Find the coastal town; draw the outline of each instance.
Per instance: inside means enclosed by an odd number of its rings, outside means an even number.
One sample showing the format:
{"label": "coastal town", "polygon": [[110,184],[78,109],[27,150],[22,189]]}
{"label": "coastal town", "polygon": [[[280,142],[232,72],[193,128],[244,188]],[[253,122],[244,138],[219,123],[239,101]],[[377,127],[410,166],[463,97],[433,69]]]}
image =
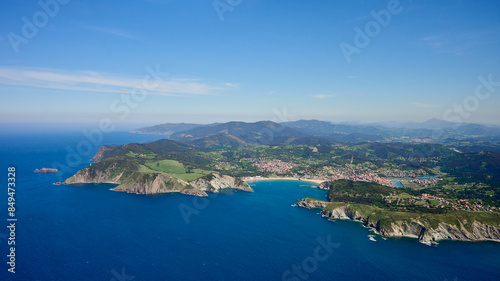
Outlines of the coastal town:
{"label": "coastal town", "polygon": [[404,193],[402,194],[391,193],[391,194],[387,196],[383,196],[383,199],[389,204],[394,204],[399,207],[405,209],[409,206],[419,206],[428,208],[457,210],[465,211],[488,212],[495,212],[500,211],[495,207],[487,206],[479,202],[465,199],[449,199],[425,193],[423,193],[418,196],[412,196]]}
{"label": "coastal town", "polygon": [[312,168],[310,164],[304,163],[299,164],[276,159],[256,158],[244,158],[239,160],[239,163],[247,163],[246,167],[251,169],[246,169],[244,164],[238,165],[234,163],[226,162],[218,162],[212,167],[218,171],[230,171],[235,172],[244,170],[253,174],[247,176],[288,177],[327,181],[332,181],[344,179],[353,181],[372,182],[387,186],[394,187],[394,183],[390,179],[409,179],[408,182],[419,184],[423,187],[428,187],[436,184],[439,178],[422,179],[417,177],[425,177],[429,176],[428,172],[424,169],[408,170],[404,170],[393,168],[373,169],[364,164],[325,165],[321,167]]}
{"label": "coastal town", "polygon": [[298,167],[298,165],[293,163],[289,163],[279,160],[273,159],[275,160],[265,160],[261,159],[256,161],[251,165],[257,167],[258,171],[262,172],[283,173],[289,173],[294,167]]}
{"label": "coastal town", "polygon": [[[275,159],[271,160],[261,159],[255,160],[249,159],[253,167],[256,167],[258,171],[266,174],[286,176],[297,178],[331,181],[339,180],[343,179],[355,181],[372,182],[387,186],[394,186],[394,184],[386,178],[414,178],[422,176],[427,176],[428,174],[425,170],[421,169],[414,171],[405,171],[397,169],[387,169],[373,170],[364,166],[348,164],[342,166],[338,165],[334,166],[324,166],[319,169],[313,169],[309,167],[303,167],[297,164]],[[430,184],[432,181],[422,180],[418,182]]]}
{"label": "coastal town", "polygon": [[[389,196],[382,200],[386,206],[392,209],[408,212],[418,211],[424,209],[432,213],[438,213],[452,211],[483,212],[500,212],[500,206],[488,178],[481,178],[475,174],[466,176],[447,167],[451,162],[438,154],[419,157],[419,154],[397,152],[399,153],[391,156],[386,148],[377,151],[378,146],[369,144],[362,144],[351,146],[342,145],[320,146],[299,145],[279,146],[267,146],[245,147],[232,150],[220,150],[203,153],[212,159],[210,167],[214,171],[248,180],[279,179],[290,179],[310,181],[319,184],[326,181],[339,181],[346,180],[355,182],[374,183],[384,186],[399,189],[393,192],[399,196]],[[442,154],[450,153],[444,149]],[[469,180],[472,175],[475,181]]]}
{"label": "coastal town", "polygon": [[[388,179],[399,178],[394,181],[400,182],[402,186],[416,190],[431,188],[437,185],[443,178],[430,176],[424,169],[409,170],[391,169],[381,169],[373,170],[365,166],[348,164],[344,165],[324,166],[315,170],[309,167],[305,167],[297,164],[275,159],[272,160],[260,159],[245,159],[258,171],[257,175],[244,177],[244,180],[253,180],[267,178],[279,179],[280,178],[287,178],[301,180],[312,180],[318,183],[324,181],[348,180],[358,182],[366,182],[375,183],[390,187],[394,187],[394,182]],[[405,193],[394,193],[388,196],[383,196],[383,198],[388,204],[397,206],[398,209],[405,210],[409,207],[416,206],[431,209],[441,209],[482,212],[496,212],[500,211],[498,208],[484,204],[478,200],[458,199],[450,199],[426,193],[422,193],[419,195],[412,195]],[[223,167],[229,167],[226,163]]]}

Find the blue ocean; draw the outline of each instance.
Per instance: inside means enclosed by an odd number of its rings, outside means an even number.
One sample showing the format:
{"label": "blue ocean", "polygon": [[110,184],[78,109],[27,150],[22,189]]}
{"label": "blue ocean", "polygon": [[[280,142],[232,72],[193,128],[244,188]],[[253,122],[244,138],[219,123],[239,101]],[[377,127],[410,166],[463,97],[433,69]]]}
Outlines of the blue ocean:
{"label": "blue ocean", "polygon": [[[74,186],[53,185],[88,165],[92,156],[102,144],[121,144],[156,140],[162,137],[118,132],[105,134],[99,143],[82,142],[86,137],[79,131],[70,133],[52,132],[12,133],[4,131],[0,135],[0,175],[3,186],[0,201],[1,210],[0,245],[2,260],[0,280],[130,280],[395,280],[500,280],[500,243],[441,241],[437,247],[426,246],[411,238],[387,239],[375,236],[376,242],[369,240],[370,231],[358,223],[349,221],[331,222],[317,214],[318,210],[309,210],[291,206],[298,199],[306,197],[325,198],[326,191],[307,187],[308,183],[291,181],[267,181],[255,183],[253,193],[227,191],[204,199],[180,194],[167,194],[151,196],[113,192],[110,184],[93,184]],[[9,236],[7,209],[7,173],[10,166],[16,169],[16,182],[15,273],[8,272]],[[65,165],[66,169],[56,174],[37,174],[32,171],[44,167],[52,167],[53,163]]]}

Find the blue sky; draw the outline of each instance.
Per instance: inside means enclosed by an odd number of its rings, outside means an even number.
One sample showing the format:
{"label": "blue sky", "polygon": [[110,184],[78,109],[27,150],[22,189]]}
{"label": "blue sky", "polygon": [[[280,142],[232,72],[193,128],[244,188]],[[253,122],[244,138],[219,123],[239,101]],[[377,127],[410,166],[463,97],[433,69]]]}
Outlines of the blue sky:
{"label": "blue sky", "polygon": [[[353,0],[331,1],[298,1],[230,0],[202,1],[179,0],[119,1],[95,1],[41,0],[49,5],[45,9],[36,1],[5,0],[0,3],[0,123],[96,123],[106,117],[116,123],[151,124],[170,122],[220,122],[233,120],[252,121],[262,120],[285,121],[300,119],[317,119],[333,121],[423,121],[434,118],[471,122],[500,123],[500,56],[500,1],[369,1]],[[346,57],[340,46],[342,42],[357,49]],[[356,45],[359,29],[369,40]],[[493,81],[488,88],[481,83],[479,77]],[[380,23],[372,13],[381,15]],[[474,93],[480,87],[481,98]]]}

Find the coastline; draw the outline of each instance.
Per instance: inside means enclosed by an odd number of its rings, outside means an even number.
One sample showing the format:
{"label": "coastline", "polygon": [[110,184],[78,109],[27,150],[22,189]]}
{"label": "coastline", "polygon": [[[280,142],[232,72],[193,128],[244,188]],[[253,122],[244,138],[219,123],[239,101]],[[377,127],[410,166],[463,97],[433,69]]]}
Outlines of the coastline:
{"label": "coastline", "polygon": [[309,209],[321,209],[320,215],[326,218],[330,221],[341,220],[348,220],[360,223],[364,227],[383,237],[405,237],[418,239],[419,242],[429,246],[433,245],[437,245],[439,241],[446,240],[477,242],[475,241],[485,241],[500,242],[500,228],[494,225],[488,224],[484,222],[473,220],[471,228],[465,228],[466,219],[457,215],[456,216],[460,223],[451,223],[444,220],[440,220],[437,225],[433,227],[430,221],[422,220],[422,216],[416,216],[401,220],[394,220],[389,224],[381,222],[384,217],[391,218],[388,216],[377,217],[375,212],[370,211],[366,212],[353,204],[341,202],[333,202],[310,198],[304,198],[296,202],[296,206]]}
{"label": "coastline", "polygon": [[301,179],[290,177],[276,177],[266,178],[260,177],[258,178],[251,177],[247,178],[242,178],[243,181],[248,182],[264,181],[281,180],[289,180],[306,182],[310,182],[318,184],[318,185],[325,181],[324,180],[306,179],[299,178]]}

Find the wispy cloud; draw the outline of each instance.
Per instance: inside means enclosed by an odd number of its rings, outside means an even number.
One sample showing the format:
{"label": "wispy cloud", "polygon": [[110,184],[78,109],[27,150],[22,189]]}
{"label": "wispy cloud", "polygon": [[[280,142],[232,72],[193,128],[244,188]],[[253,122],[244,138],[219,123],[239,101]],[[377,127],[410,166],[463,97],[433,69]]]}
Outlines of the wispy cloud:
{"label": "wispy cloud", "polygon": [[239,84],[233,83],[224,83],[225,86],[232,88],[236,88],[240,86]]}
{"label": "wispy cloud", "polygon": [[442,54],[463,55],[469,51],[484,45],[491,44],[491,40],[498,37],[499,31],[495,30],[466,30],[458,32],[443,34],[437,34],[424,37],[420,39],[422,43],[430,48],[435,54]]}
{"label": "wispy cloud", "polygon": [[319,94],[317,95],[312,95],[313,98],[319,99],[323,99],[332,97],[336,97],[335,96],[334,94]]}
{"label": "wispy cloud", "polygon": [[414,102],[412,103],[415,107],[426,108],[432,108],[437,106],[434,104],[427,104],[418,102]]}
{"label": "wispy cloud", "polygon": [[346,22],[348,23],[354,23],[364,21],[366,21],[372,18],[371,14],[363,14],[365,15],[361,15],[357,17],[351,19]]}
{"label": "wispy cloud", "polygon": [[0,84],[7,85],[75,91],[110,93],[129,93],[135,89],[140,88],[146,88],[148,94],[157,95],[173,96],[194,95],[210,95],[214,94],[218,91],[234,88],[236,84],[226,83],[219,86],[201,82],[201,79],[192,79],[165,77],[161,77],[158,81],[151,77],[145,87],[145,84],[142,77],[129,77],[122,75],[109,74],[91,71],[68,71],[48,69],[19,68],[5,67],[0,67]]}
{"label": "wispy cloud", "polygon": [[107,27],[91,25],[82,23],[77,23],[78,26],[83,29],[97,32],[116,36],[129,39],[138,39],[138,37],[128,32],[115,28],[111,27]]}
{"label": "wispy cloud", "polygon": [[349,75],[351,76],[346,76],[346,78],[351,79],[355,79],[359,78],[359,76],[355,76]]}

